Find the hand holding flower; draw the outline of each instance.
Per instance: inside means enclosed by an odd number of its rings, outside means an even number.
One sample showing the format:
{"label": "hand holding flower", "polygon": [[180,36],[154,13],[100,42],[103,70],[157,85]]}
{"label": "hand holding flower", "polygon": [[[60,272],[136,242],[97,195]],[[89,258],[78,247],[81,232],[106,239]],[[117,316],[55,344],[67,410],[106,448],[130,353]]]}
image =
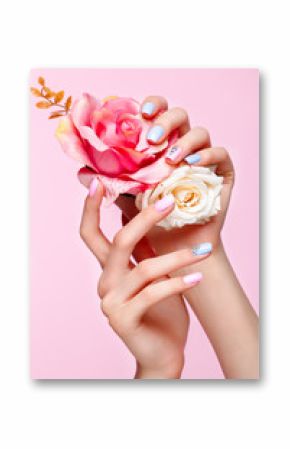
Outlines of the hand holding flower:
{"label": "hand holding flower", "polygon": [[167,148],[176,140],[174,133],[170,135],[159,145],[151,145],[146,138],[150,124],[139,113],[139,104],[131,98],[110,98],[102,102],[88,94],[83,94],[81,98],[75,101],[70,114],[60,120],[56,135],[65,152],[85,166],[79,173],[79,177],[82,183],[88,187],[95,176],[105,187],[106,198],[111,202],[115,200],[120,193],[130,193],[135,194],[145,190],[148,186],[157,182],[170,174],[173,168],[167,165],[163,156]]}
{"label": "hand holding flower", "polygon": [[[177,225],[182,221],[195,222],[194,226],[186,226],[165,232],[160,227],[156,227],[149,232],[148,237],[152,245],[159,254],[193,245],[201,241],[207,241],[212,243],[214,249],[220,245],[220,234],[226,214],[234,181],[234,168],[228,152],[222,147],[212,147],[208,131],[203,128],[197,127],[190,129],[189,118],[186,112],[178,107],[161,113],[168,107],[165,99],[161,97],[149,97],[143,102],[142,111],[147,103],[154,104],[152,116],[146,112],[146,120],[152,119],[151,129],[157,127],[163,130],[162,136],[155,142],[159,145],[168,135],[175,131],[179,134],[179,139],[168,150],[165,156],[167,164],[176,169],[171,175],[153,190],[138,196],[137,204],[140,208],[140,199],[144,198],[144,205],[150,202],[150,196],[164,192],[171,191],[175,174],[182,173],[181,179],[186,178],[185,173],[193,171],[191,176],[196,176],[200,169],[199,179],[191,193],[196,192],[192,197],[193,201],[202,197],[203,187],[199,188],[202,178],[207,181],[204,186],[209,194],[204,195],[206,201],[201,204],[196,204],[197,208],[190,214],[183,216],[185,199],[188,192],[186,188],[176,189],[177,201],[181,200],[181,207],[176,209],[171,216],[167,217],[165,225],[172,219]],[[121,197],[117,202],[125,214],[129,219],[137,213],[137,209],[134,205],[134,199]],[[201,213],[204,206],[208,208],[207,212],[209,216],[213,213],[219,212],[204,224],[197,224],[202,217]],[[215,166],[215,175],[209,168]],[[175,168],[181,164],[181,168]],[[185,184],[181,181],[181,187]],[[163,190],[162,184],[166,185]]]}
{"label": "hand holding flower", "polygon": [[[89,94],[83,94],[79,100],[75,100],[71,109],[72,97],[68,97],[64,104],[59,103],[64,99],[64,91],[55,93],[45,85],[45,78],[39,77],[41,89],[31,88],[32,93],[43,100],[35,105],[44,108],[58,107],[58,111],[51,113],[50,118],[62,117],[55,133],[64,151],[79,162],[85,165],[79,172],[80,181],[88,187],[94,177],[103,183],[105,190],[105,196],[110,202],[115,201],[121,192],[137,195],[137,207],[141,209],[163,197],[165,192],[171,192],[175,199],[175,207],[171,215],[158,224],[168,229],[184,226],[186,224],[201,224],[207,221],[219,211],[222,177],[215,176],[214,169],[182,167],[174,170],[173,166],[166,163],[165,154],[167,149],[167,160],[177,160],[183,150],[177,144],[172,147],[178,136],[185,134],[179,141],[188,141],[189,120],[185,111],[178,107],[162,113],[167,107],[166,101],[158,97],[143,105],[143,117],[139,112],[139,104],[134,100],[129,98],[109,97],[101,102]],[[158,117],[154,126],[150,128],[149,115]]]}
{"label": "hand holding flower", "polygon": [[139,211],[160,199],[165,195],[172,194],[175,200],[175,205],[174,209],[168,217],[157,224],[166,229],[171,229],[177,227],[182,227],[188,224],[202,224],[208,221],[220,211],[220,193],[222,189],[222,177],[218,177],[212,169],[203,167],[193,167],[187,165],[181,165],[173,171],[171,175],[158,184],[155,188],[149,188],[143,193],[138,194],[136,200],[136,205]]}
{"label": "hand holding flower", "polygon": [[[138,103],[131,99],[121,98],[108,98],[102,102],[87,94],[74,102],[71,111],[71,96],[63,104],[64,92],[52,93],[40,76],[41,91],[32,87],[32,93],[44,99],[36,105],[42,109],[58,107],[49,118],[61,118],[57,132],[57,136],[65,152],[86,166],[79,171],[80,180],[90,189],[85,204],[80,235],[104,268],[99,284],[99,295],[102,300],[102,309],[112,327],[136,358],[138,378],[179,378],[183,365],[183,354],[188,328],[188,317],[181,293],[186,298],[199,319],[215,350],[226,377],[241,378],[256,378],[258,374],[258,334],[257,317],[236,278],[223,249],[220,234],[226,214],[234,181],[234,169],[228,153],[221,147],[212,148],[209,135],[205,129],[196,127],[191,130],[187,113],[181,108],[167,109],[166,99],[159,97],[150,97],[143,103],[141,116]],[[99,228],[100,208],[104,190],[109,201],[116,200],[123,212],[123,226],[111,245]],[[118,196],[123,193],[136,195],[140,213],[136,209],[134,197]],[[203,283],[201,273],[192,273],[195,262],[206,278]],[[131,260],[131,255],[135,257],[136,265]],[[213,250],[213,255],[203,261]],[[149,127],[153,118],[154,125]],[[170,230],[165,232],[162,226]]]}
{"label": "hand holding flower", "polygon": [[[107,317],[111,326],[124,342],[136,359],[137,365],[136,378],[175,378],[180,377],[184,361],[184,349],[188,328],[188,316],[180,293],[195,286],[202,280],[202,275],[198,273],[172,278],[168,277],[169,273],[187,265],[196,263],[209,255],[210,251],[200,256],[196,248],[186,249],[159,257],[148,256],[148,248],[144,248],[144,235],[159,221],[167,216],[172,210],[174,202],[172,197],[165,197],[154,205],[148,207],[138,214],[117,233],[112,244],[106,238],[99,227],[100,209],[103,193],[103,187],[94,180],[85,203],[81,227],[81,235],[86,244],[96,256],[104,269],[98,285],[99,295],[102,301],[102,310]],[[129,261],[133,252],[135,259],[142,261],[135,265]]]}

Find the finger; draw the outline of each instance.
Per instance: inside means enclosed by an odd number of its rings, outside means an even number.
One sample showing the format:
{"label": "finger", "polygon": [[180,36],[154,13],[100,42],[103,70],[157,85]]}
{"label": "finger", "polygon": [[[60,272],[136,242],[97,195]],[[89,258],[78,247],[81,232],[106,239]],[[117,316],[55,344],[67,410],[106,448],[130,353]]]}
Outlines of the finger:
{"label": "finger", "polygon": [[136,268],[132,270],[118,287],[113,296],[116,298],[116,302],[122,303],[131,298],[147,285],[161,278],[169,275],[179,269],[192,264],[197,263],[209,256],[212,250],[212,245],[207,242],[196,246],[191,249],[185,249],[161,256],[141,261]]}
{"label": "finger", "polygon": [[149,96],[145,98],[145,99],[142,103],[141,107],[141,111],[142,115],[145,119],[151,120],[152,119],[162,112],[163,112],[168,109],[168,105],[167,101],[164,97],[158,96]]}
{"label": "finger", "polygon": [[189,128],[190,130],[189,119],[187,113],[184,109],[176,107],[169,110],[159,116],[154,123],[154,125],[150,129],[147,135],[147,140],[152,144],[158,144],[165,140],[172,131],[178,130],[180,136],[188,132]]}
{"label": "finger", "polygon": [[195,272],[182,277],[173,278],[153,284],[151,284],[145,288],[129,302],[125,306],[132,319],[137,321],[140,320],[150,307],[159,302],[173,295],[182,293],[200,283],[202,279],[202,274],[198,272]]}
{"label": "finger", "polygon": [[[205,128],[197,127],[192,129],[183,136],[176,142],[174,146],[169,149],[165,157],[167,162],[170,164],[176,164],[183,160],[187,155],[194,153],[194,152],[203,148],[208,148],[211,144],[210,140],[210,136],[208,132]],[[194,154],[192,157],[194,158]]]}
{"label": "finger", "polygon": [[191,165],[198,166],[205,166],[216,165],[216,174],[224,177],[224,184],[231,183],[234,181],[234,167],[231,159],[228,152],[225,148],[219,147],[212,148],[208,148],[197,152],[192,155],[186,156],[185,161]]}
{"label": "finger", "polygon": [[110,244],[100,229],[100,208],[103,197],[103,187],[95,177],[90,186],[89,193],[85,201],[82,218],[80,226],[80,234],[83,240],[88,247],[97,258],[102,266],[103,266],[109,253]]}
{"label": "finger", "polygon": [[147,233],[151,228],[166,216],[173,210],[175,202],[173,195],[168,195],[155,203],[144,209],[128,222],[128,224],[121,229],[116,235],[114,239],[112,248],[106,266],[107,275],[111,277],[119,276],[124,269],[127,269],[130,258],[134,249],[137,244]]}
{"label": "finger", "polygon": [[[139,262],[143,260],[155,257],[155,253],[151,246],[150,245],[148,239],[144,236],[137,244],[134,249],[132,253],[133,256],[136,262]],[[122,215],[122,224],[124,227],[127,223],[128,225],[129,220],[123,213]]]}

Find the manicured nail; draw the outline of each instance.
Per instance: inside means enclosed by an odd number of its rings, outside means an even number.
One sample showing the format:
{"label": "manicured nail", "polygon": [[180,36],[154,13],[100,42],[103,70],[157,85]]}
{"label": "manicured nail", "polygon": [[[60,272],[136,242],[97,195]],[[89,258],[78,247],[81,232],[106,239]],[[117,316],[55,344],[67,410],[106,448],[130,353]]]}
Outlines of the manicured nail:
{"label": "manicured nail", "polygon": [[174,196],[172,194],[168,194],[170,195],[165,196],[154,204],[155,209],[159,212],[161,212],[165,210],[169,207],[173,205],[175,202]]}
{"label": "manicured nail", "polygon": [[181,148],[175,146],[171,148],[170,148],[167,153],[165,157],[165,158],[170,160],[173,161],[177,159],[181,152]]}
{"label": "manicured nail", "polygon": [[190,274],[189,274],[183,277],[183,280],[185,284],[190,285],[195,285],[199,283],[202,279],[203,278],[202,273],[198,272]]}
{"label": "manicured nail", "polygon": [[187,163],[191,165],[197,163],[201,160],[201,158],[199,154],[191,154],[184,158],[184,159]]}
{"label": "manicured nail", "polygon": [[164,134],[164,130],[162,126],[158,125],[156,125],[151,128],[147,136],[147,140],[149,140],[153,142],[154,143],[158,142]]}
{"label": "manicured nail", "polygon": [[98,178],[94,178],[91,183],[89,189],[89,195],[90,197],[94,196],[95,193],[97,189],[99,183],[97,179]]}
{"label": "manicured nail", "polygon": [[208,242],[204,242],[206,243],[202,243],[194,247],[192,250],[193,255],[200,256],[200,255],[204,255],[208,254],[212,252],[212,244]]}
{"label": "manicured nail", "polygon": [[145,103],[142,107],[142,113],[148,115],[152,115],[155,109],[155,104],[150,102]]}

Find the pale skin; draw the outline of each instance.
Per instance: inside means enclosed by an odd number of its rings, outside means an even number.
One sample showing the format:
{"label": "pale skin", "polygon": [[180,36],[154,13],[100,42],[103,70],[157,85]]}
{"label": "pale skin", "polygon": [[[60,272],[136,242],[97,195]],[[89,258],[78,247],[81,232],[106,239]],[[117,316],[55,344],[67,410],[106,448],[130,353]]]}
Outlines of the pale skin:
{"label": "pale skin", "polygon": [[[119,234],[127,233],[127,238],[130,243],[125,253],[119,251],[118,264],[127,268],[129,279],[141,272],[145,264],[145,271],[154,266],[156,277],[152,274],[145,284],[138,284],[139,291],[128,292],[127,296],[120,295],[119,286],[124,274],[112,280],[112,271],[117,274],[118,270],[112,267],[120,238],[116,238],[112,246],[99,230],[99,210],[102,194],[102,186],[98,186],[96,192],[86,200],[81,228],[82,237],[105,269],[99,284],[99,291],[103,307],[113,329],[118,333],[135,357],[137,366],[136,378],[177,378],[181,376],[184,360],[184,352],[189,322],[182,296],[184,297],[200,321],[215,351],[226,378],[239,379],[256,379],[259,375],[259,359],[258,318],[236,277],[224,250],[221,237],[221,232],[226,215],[234,182],[234,168],[228,152],[222,147],[212,147],[208,131],[199,127],[190,129],[189,119],[186,111],[180,108],[168,109],[167,101],[163,97],[152,96],[144,99],[143,106],[149,103],[154,106],[152,111],[143,114],[147,120],[152,120],[152,127],[158,125],[164,131],[159,139],[150,143],[159,144],[174,130],[178,131],[179,139],[174,146],[178,148],[174,158],[167,159],[168,164],[176,165],[190,154],[199,154],[199,159],[193,165],[200,166],[216,165],[216,174],[224,177],[222,193],[222,211],[207,224],[186,226],[180,229],[168,231],[154,225],[171,211],[171,207],[156,216],[156,210],[152,206],[138,214],[133,198],[119,197],[117,204],[122,209],[124,226]],[[133,309],[132,304],[142,303],[142,292],[146,291],[141,314],[128,321],[128,314],[119,312],[126,308],[114,309],[114,320],[110,319],[112,308],[104,306],[105,303],[121,303]],[[210,242],[212,246],[212,253],[202,257],[193,256],[191,248],[203,242]],[[192,271],[202,272],[203,280],[191,286],[184,285],[183,277]],[[147,214],[148,223],[139,227],[141,214]],[[160,288],[163,284],[167,289],[167,296],[160,297]],[[138,266],[132,269],[132,263],[128,261],[132,253]],[[186,253],[189,259],[181,259],[176,252]],[[165,265],[165,256],[172,264]],[[155,283],[158,279],[160,285],[156,290]],[[173,285],[169,283],[168,277],[172,278]],[[158,289],[158,299],[154,296]],[[134,321],[134,333],[131,325]]]}
{"label": "pale skin", "polygon": [[[97,257],[103,268],[103,272],[98,285],[98,292],[101,299],[101,307],[111,326],[124,342],[136,359],[136,378],[176,378],[180,377],[184,361],[183,355],[188,329],[188,316],[182,298],[180,294],[200,283],[200,273],[194,273],[193,279],[183,275],[170,278],[169,274],[186,266],[193,265],[207,256],[195,256],[190,249],[184,249],[157,257],[144,258],[151,255],[146,244],[142,240],[146,234],[159,221],[172,211],[172,205],[161,211],[151,206],[139,213],[117,233],[112,243],[108,242],[99,227],[100,207],[103,195],[103,188],[100,183],[86,200],[81,225],[81,235],[86,244]],[[135,264],[130,260],[133,252],[135,256],[139,253],[144,257],[143,261]]]}

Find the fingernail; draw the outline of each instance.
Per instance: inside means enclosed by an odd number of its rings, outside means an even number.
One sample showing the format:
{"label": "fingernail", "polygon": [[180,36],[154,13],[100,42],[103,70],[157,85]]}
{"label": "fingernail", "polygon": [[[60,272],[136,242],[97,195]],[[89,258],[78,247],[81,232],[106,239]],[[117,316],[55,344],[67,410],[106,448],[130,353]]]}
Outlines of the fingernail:
{"label": "fingernail", "polygon": [[142,113],[148,115],[152,115],[153,111],[154,113],[155,108],[155,104],[150,102],[145,103],[142,107]]}
{"label": "fingernail", "polygon": [[189,274],[183,277],[183,280],[185,284],[190,285],[195,285],[199,283],[202,279],[203,277],[202,273],[198,272],[190,274]]}
{"label": "fingernail", "polygon": [[206,243],[202,243],[194,247],[192,250],[193,255],[199,256],[201,255],[205,255],[211,252],[212,252],[212,244],[208,242],[204,242]]}
{"label": "fingernail", "polygon": [[91,183],[89,189],[89,195],[90,197],[94,196],[95,193],[97,189],[99,183],[97,179],[98,178],[94,178]]}
{"label": "fingernail", "polygon": [[173,161],[177,159],[181,152],[181,148],[175,146],[171,148],[170,148],[167,153],[165,157],[165,158],[170,160]]}
{"label": "fingernail", "polygon": [[170,194],[157,201],[154,205],[155,209],[159,212],[161,212],[165,210],[169,207],[173,205],[175,202],[174,196],[171,194]]}
{"label": "fingernail", "polygon": [[149,132],[147,136],[147,140],[149,140],[153,142],[154,143],[158,142],[164,134],[164,130],[162,127],[162,126],[157,125],[153,127],[152,127]]}
{"label": "fingernail", "polygon": [[201,158],[199,154],[191,154],[184,158],[184,159],[187,163],[191,165],[197,163],[201,160]]}

